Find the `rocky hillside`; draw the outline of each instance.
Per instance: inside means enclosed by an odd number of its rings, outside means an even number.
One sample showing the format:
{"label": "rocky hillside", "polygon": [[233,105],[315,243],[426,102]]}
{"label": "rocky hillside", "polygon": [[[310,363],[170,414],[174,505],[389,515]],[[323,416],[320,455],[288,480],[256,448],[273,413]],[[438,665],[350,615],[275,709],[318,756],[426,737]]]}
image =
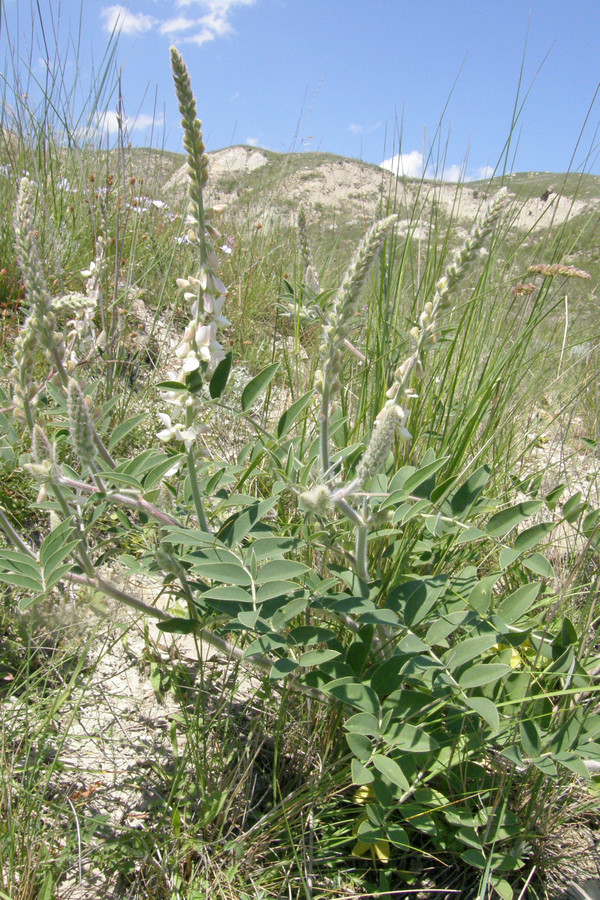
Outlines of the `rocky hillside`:
{"label": "rocky hillside", "polygon": [[[406,226],[413,224],[416,210],[424,221],[429,219],[434,205],[446,217],[467,225],[473,221],[486,198],[500,183],[500,179],[458,187],[454,184],[398,178],[382,168],[359,161],[322,153],[299,153],[282,155],[251,147],[237,146],[210,153],[209,189],[212,202],[227,204],[231,211],[245,216],[250,211],[263,219],[274,217],[290,225],[300,204],[312,210],[321,218],[341,217],[348,223],[371,222],[382,205],[392,202],[406,212]],[[564,176],[547,173],[531,173],[527,175],[510,174],[504,181],[518,199],[513,225],[521,230],[544,229],[598,209],[600,193],[600,178],[593,176]],[[163,193],[171,198],[184,196],[187,184],[187,165],[183,162],[163,184]]]}

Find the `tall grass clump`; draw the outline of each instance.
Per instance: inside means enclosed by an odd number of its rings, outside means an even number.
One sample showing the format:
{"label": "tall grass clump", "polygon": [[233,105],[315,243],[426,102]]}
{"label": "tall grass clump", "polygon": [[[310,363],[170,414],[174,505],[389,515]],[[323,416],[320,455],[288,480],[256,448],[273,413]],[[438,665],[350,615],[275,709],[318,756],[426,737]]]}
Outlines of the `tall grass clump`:
{"label": "tall grass clump", "polygon": [[[468,236],[453,244],[450,231],[433,235],[431,256],[411,281],[410,237],[401,246],[394,209],[375,221],[358,245],[336,290],[323,290],[301,216],[297,284],[287,283],[282,302],[299,347],[307,329],[315,360],[289,367],[275,359],[234,391],[235,370],[226,339],[228,290],[221,273],[219,211],[204,202],[209,163],[187,67],[173,47],[171,61],[189,173],[189,203],[182,254],[168,291],[178,291],[184,318],[168,372],[140,395],[119,383],[118,364],[126,337],[116,305],[108,302],[106,260],[116,223],[105,216],[93,240],[93,263],[84,270],[85,288],[56,292],[48,279],[39,237],[45,212],[36,180],[21,178],[13,228],[24,296],[3,415],[19,453],[21,476],[37,482],[39,527],[29,531],[9,509],[0,509],[0,579],[22,611],[60,591],[103,597],[157,621],[160,633],[190,636],[198,656],[199,690],[165,670],[157,674],[158,691],[168,684],[188,699],[172,730],[174,760],[156,819],[134,841],[140,884],[157,896],[229,896],[325,897],[333,891],[410,891],[436,883],[471,897],[519,897],[535,882],[552,822],[568,817],[571,787],[588,803],[600,750],[596,690],[597,649],[587,635],[596,615],[596,583],[560,583],[547,550],[556,523],[575,523],[586,541],[579,561],[597,550],[598,515],[580,495],[559,503],[564,487],[525,470],[530,443],[521,406],[530,368],[543,356],[535,335],[551,313],[550,282],[586,273],[565,264],[539,264],[527,274],[545,285],[525,311],[518,303],[525,276],[503,252],[512,202],[505,187],[490,195]],[[236,708],[249,684],[260,702],[262,734],[247,725],[241,738],[234,733]],[[209,680],[203,660],[214,649],[229,666],[225,684]],[[149,587],[142,595],[114,575],[118,567]],[[7,807],[17,787],[8,784],[0,800]],[[230,447],[215,446],[214,433],[227,434]]]}

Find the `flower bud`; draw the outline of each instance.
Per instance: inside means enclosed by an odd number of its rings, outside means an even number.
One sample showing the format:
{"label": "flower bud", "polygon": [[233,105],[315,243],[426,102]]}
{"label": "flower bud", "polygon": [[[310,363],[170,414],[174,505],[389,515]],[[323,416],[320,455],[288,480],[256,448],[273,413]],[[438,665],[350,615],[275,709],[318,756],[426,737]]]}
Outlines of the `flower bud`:
{"label": "flower bud", "polygon": [[299,498],[301,508],[307,512],[322,516],[326,515],[331,505],[331,494],[328,488],[322,484],[302,493]]}

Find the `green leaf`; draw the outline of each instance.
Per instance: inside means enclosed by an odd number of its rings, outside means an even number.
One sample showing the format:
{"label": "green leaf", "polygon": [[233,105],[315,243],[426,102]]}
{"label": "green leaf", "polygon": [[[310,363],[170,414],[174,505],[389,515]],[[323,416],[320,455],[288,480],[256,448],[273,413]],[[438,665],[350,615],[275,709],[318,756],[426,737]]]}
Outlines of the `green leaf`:
{"label": "green leaf", "polygon": [[497,614],[505,624],[510,625],[517,621],[528,611],[535,601],[539,593],[541,584],[534,582],[520,587],[512,594],[501,602],[497,610]]}
{"label": "green leaf", "polygon": [[0,549],[0,567],[9,571],[17,571],[35,578],[39,577],[40,569],[38,562],[29,555],[20,551],[15,551],[7,549]]}
{"label": "green leaf", "polygon": [[328,629],[314,625],[302,625],[294,628],[289,632],[288,637],[290,641],[298,645],[306,646],[317,643],[327,643],[331,641],[337,641],[335,633]]}
{"label": "green leaf", "polygon": [[546,756],[543,756],[532,760],[533,765],[547,777],[552,778],[556,778],[558,774],[558,771],[556,766],[552,759]]}
{"label": "green leaf", "polygon": [[72,571],[74,564],[71,562],[54,567],[51,573],[47,575],[45,573],[44,578],[45,588],[46,592],[50,590],[67,574]]}
{"label": "green leaf", "polygon": [[387,781],[399,787],[404,791],[409,790],[410,786],[409,782],[399,765],[392,759],[382,754],[378,753],[373,756],[372,761],[375,767]]}
{"label": "green leaf", "polygon": [[329,649],[323,649],[321,650],[313,650],[307,651],[301,655],[298,662],[300,666],[307,667],[312,666],[316,666],[335,658],[340,655],[340,651]]}
{"label": "green leaf", "polygon": [[213,587],[202,593],[202,599],[213,599],[220,602],[239,604],[253,604],[253,599],[251,593],[237,586],[228,585],[224,586],[219,585]]}
{"label": "green leaf", "polygon": [[251,506],[231,516],[220,529],[218,536],[221,541],[231,547],[237,546],[259,525],[266,514],[279,502],[279,498],[275,496],[262,501],[256,502]]}
{"label": "green leaf", "polygon": [[520,724],[520,732],[521,744],[525,753],[532,758],[536,758],[542,753],[542,741],[537,727],[531,719],[523,719]]}
{"label": "green leaf", "polygon": [[276,598],[288,599],[293,596],[294,592],[302,589],[299,585],[293,582],[285,581],[272,581],[264,584],[259,587],[257,593],[257,603],[261,603]]}
{"label": "green leaf", "polygon": [[[432,509],[432,505],[429,500],[423,498],[410,505],[403,513],[401,517],[401,521],[403,525],[420,515],[423,515]],[[398,520],[398,515],[405,507],[401,507],[394,515],[393,520],[395,524]]]}
{"label": "green leaf", "polygon": [[268,562],[260,569],[256,576],[256,584],[262,584],[272,581],[284,581],[299,577],[309,571],[309,567],[303,563],[291,560],[281,559],[276,559]]}
{"label": "green leaf", "polygon": [[369,624],[393,626],[399,626],[398,616],[390,609],[381,608],[381,609],[370,610],[359,615],[360,617],[361,624]]}
{"label": "green leaf", "polygon": [[406,480],[410,476],[416,471],[415,466],[404,466],[395,473],[389,485],[389,489],[390,493],[402,490]]}
{"label": "green leaf", "polygon": [[582,500],[582,495],[581,491],[578,491],[567,500],[563,507],[562,513],[565,520],[570,523],[576,520],[587,506],[586,502]]}
{"label": "green leaf", "polygon": [[184,458],[184,454],[178,453],[174,454],[165,454],[163,459],[147,471],[143,478],[143,485],[145,489],[149,489],[158,482],[161,481],[168,471],[173,468]]}
{"label": "green leaf", "polygon": [[287,538],[276,535],[257,538],[252,542],[247,551],[250,554],[258,561],[277,558],[295,549],[298,545],[298,541],[293,538]]}
{"label": "green leaf", "polygon": [[[265,654],[274,651],[284,649],[286,642],[281,636],[274,633],[271,633],[262,635],[251,643],[244,651],[243,658],[247,659],[259,654]],[[298,666],[294,661],[291,671]],[[293,662],[289,659],[288,662]]]}
{"label": "green leaf", "polygon": [[248,572],[242,566],[226,562],[216,562],[209,560],[199,560],[194,562],[193,571],[205,578],[211,579],[220,582],[234,585],[247,586],[251,585],[251,578]]}
{"label": "green leaf", "polygon": [[209,382],[209,394],[212,399],[216,399],[220,397],[225,389],[229,376],[232,364],[232,354],[230,351],[218,364]]}
{"label": "green leaf", "polygon": [[372,753],[372,744],[369,738],[365,735],[350,732],[345,735],[346,742],[354,755],[363,762],[367,762],[370,760]]}
{"label": "green leaf", "polygon": [[502,900],[513,900],[514,896],[513,890],[509,883],[505,880],[500,878],[491,878],[494,890]]}
{"label": "green leaf", "polygon": [[373,781],[373,774],[356,758],[351,759],[351,775],[353,784],[360,786],[372,783]]}
{"label": "green leaf", "polygon": [[509,567],[518,559],[521,554],[521,551],[506,547],[501,550],[500,554],[499,559],[500,566],[503,570]]}
{"label": "green leaf", "polygon": [[[7,584],[32,592],[36,595],[44,593],[42,583],[35,580],[31,577],[15,572],[12,573],[0,572],[0,581]],[[26,608],[20,603],[19,605],[21,609]],[[33,598],[29,601],[31,602],[38,598]]]}
{"label": "green leaf", "polygon": [[499,512],[493,515],[488,522],[485,528],[488,535],[494,537],[502,537],[523,521],[538,512],[543,506],[543,501],[525,501],[520,503]]}
{"label": "green leaf", "polygon": [[[61,547],[56,547],[52,555],[46,554],[46,560],[43,566],[43,576],[47,591],[58,579],[54,576],[59,566],[63,575],[72,568],[71,562],[65,567],[60,565],[63,561],[78,545],[80,541],[74,540],[66,543]],[[42,551],[40,551],[40,559],[42,556]]]}
{"label": "green leaf", "polygon": [[489,480],[491,474],[491,470],[489,466],[483,465],[474,472],[469,477],[451,498],[450,503],[452,514],[459,518],[463,517],[478,498]]}
{"label": "green leaf", "polygon": [[471,611],[467,609],[441,616],[433,622],[426,634],[425,640],[430,647],[438,645],[452,634],[472,616]]}
{"label": "green leaf", "polygon": [[345,726],[348,731],[355,733],[368,735],[376,737],[380,736],[380,729],[378,719],[370,713],[358,713],[346,719]]}
{"label": "green leaf", "polygon": [[393,722],[386,730],[382,737],[388,743],[400,749],[416,753],[419,752],[429,752],[438,749],[439,745],[435,738],[427,733],[422,727],[415,727],[407,723],[401,723]]}
{"label": "green leaf", "polygon": [[590,780],[590,772],[582,759],[577,754],[564,752],[565,753],[556,753],[554,756],[554,760],[574,773],[588,781]]}
{"label": "green leaf", "polygon": [[275,663],[272,667],[269,676],[271,680],[280,680],[293,672],[297,667],[297,663],[290,659],[286,658],[282,658]]}
{"label": "green leaf", "polygon": [[252,630],[254,629],[261,613],[257,610],[246,610],[238,613],[237,618],[240,623],[246,628]]}
{"label": "green leaf", "polygon": [[467,705],[481,716],[490,726],[495,732],[499,730],[500,723],[498,710],[496,705],[489,699],[481,697],[469,697],[465,699]]}
{"label": "green leaf", "polygon": [[513,671],[509,665],[493,663],[483,663],[474,665],[461,674],[458,680],[460,687],[464,689],[479,687],[492,682],[500,680],[503,676]]}
{"label": "green leaf", "polygon": [[547,506],[552,512],[556,509],[559,500],[566,488],[566,484],[560,484],[545,495],[544,499]]}
{"label": "green leaf", "polygon": [[520,552],[528,550],[545,539],[553,530],[555,526],[552,522],[543,522],[526,529],[519,533],[515,539],[514,544],[514,548]]}
{"label": "green leaf", "polygon": [[488,612],[490,608],[492,599],[492,589],[501,576],[500,572],[483,577],[473,588],[468,597],[468,605],[478,612],[480,615],[485,616]]}
{"label": "green leaf", "polygon": [[385,832],[387,838],[393,845],[403,847],[405,850],[410,849],[410,842],[406,831],[401,827],[397,825],[386,824]]}
{"label": "green leaf", "polygon": [[148,417],[148,413],[143,413],[132,417],[124,421],[115,427],[110,438],[108,448],[112,451],[116,445]]}
{"label": "green leaf", "polygon": [[402,616],[406,625],[412,628],[424,619],[446,589],[448,581],[447,576],[431,576],[433,577],[415,580],[402,584],[394,592],[389,605]]}
{"label": "green leaf", "polygon": [[487,864],[486,857],[482,851],[474,848],[471,848],[461,853],[461,858],[470,865],[480,869],[485,869]]}
{"label": "green leaf", "polygon": [[550,562],[540,553],[535,553],[523,560],[521,565],[538,575],[545,578],[555,578],[555,572]]}
{"label": "green leaf", "polygon": [[595,509],[586,516],[583,522],[582,527],[583,533],[587,539],[591,538],[597,530],[600,522],[600,510]]}
{"label": "green leaf", "polygon": [[417,636],[415,634],[409,633],[398,643],[398,650],[402,653],[408,654],[426,652],[429,650],[429,646]]}
{"label": "green leaf", "polygon": [[157,627],[159,630],[167,633],[187,635],[193,633],[199,624],[197,620],[179,617],[170,620],[158,622]]}
{"label": "green leaf", "polygon": [[142,493],[143,487],[140,481],[131,475],[123,471],[112,470],[99,471],[96,475],[109,484],[123,485]]}
{"label": "green leaf", "polygon": [[275,376],[280,366],[280,363],[273,363],[264,369],[247,383],[242,393],[241,402],[241,407],[244,412],[247,412],[261,392],[267,388]]}
{"label": "green leaf", "polygon": [[480,656],[492,647],[497,641],[497,635],[493,633],[468,638],[446,652],[443,658],[448,667],[453,670],[463,665],[476,657]]}
{"label": "green leaf", "polygon": [[50,532],[44,540],[39,553],[40,562],[43,568],[51,567],[52,561],[58,557],[58,561],[62,561],[70,551],[62,552],[66,544],[71,545],[71,550],[78,542],[72,540],[74,531],[73,524],[71,519],[67,519]]}
{"label": "green leaf", "polygon": [[419,469],[407,478],[403,485],[403,489],[409,493],[413,493],[416,488],[427,480],[445,464],[450,457],[442,457],[426,465]]}
{"label": "green leaf", "polygon": [[481,539],[481,538],[486,536],[484,531],[475,526],[470,526],[457,537],[455,541],[455,545],[460,545]]}
{"label": "green leaf", "polygon": [[374,691],[369,686],[351,678],[341,678],[328,683],[324,689],[337,699],[346,704],[373,714],[378,717],[380,713],[380,707],[378,698]]}
{"label": "green leaf", "polygon": [[384,662],[378,667],[374,671],[370,678],[371,686],[381,698],[387,696],[397,689],[402,684],[403,678],[401,674],[401,670],[406,662],[406,657],[402,656],[395,656]]}
{"label": "green leaf", "polygon": [[174,381],[168,380],[169,381],[160,382],[156,384],[156,388],[160,391],[166,391],[173,392],[171,391],[182,392],[187,392],[187,387],[182,383],[178,381]]}
{"label": "green leaf", "polygon": [[278,422],[277,431],[277,435],[280,439],[285,436],[299,416],[310,403],[314,395],[315,391],[311,390],[297,400],[283,413]]}

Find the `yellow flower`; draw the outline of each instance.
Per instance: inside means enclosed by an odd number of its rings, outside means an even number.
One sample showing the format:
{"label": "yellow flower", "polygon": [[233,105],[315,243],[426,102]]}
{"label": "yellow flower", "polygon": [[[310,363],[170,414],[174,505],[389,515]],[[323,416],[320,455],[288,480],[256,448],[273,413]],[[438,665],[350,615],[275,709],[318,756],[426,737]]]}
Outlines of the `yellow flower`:
{"label": "yellow flower", "polygon": [[[390,858],[390,844],[382,830],[382,836],[376,843],[367,843],[358,838],[352,850],[354,856],[362,857],[371,855],[374,863],[378,861],[384,863],[388,863]],[[357,820],[353,829],[353,834],[357,835],[360,827],[363,822],[368,821],[367,813],[363,813]]]}

